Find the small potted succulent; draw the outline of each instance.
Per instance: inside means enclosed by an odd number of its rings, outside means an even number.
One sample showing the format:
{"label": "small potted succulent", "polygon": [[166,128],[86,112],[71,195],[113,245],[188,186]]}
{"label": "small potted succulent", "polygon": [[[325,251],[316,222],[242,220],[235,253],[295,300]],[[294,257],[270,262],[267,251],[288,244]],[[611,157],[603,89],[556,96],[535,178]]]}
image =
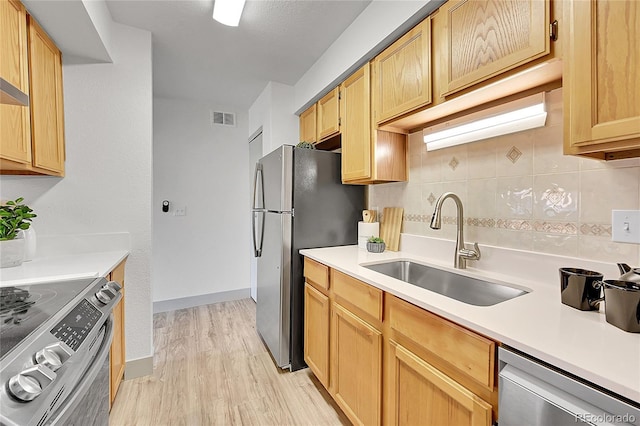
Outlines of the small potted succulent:
{"label": "small potted succulent", "polygon": [[386,247],[384,240],[378,237],[373,237],[372,235],[367,241],[367,249],[369,252],[376,253],[383,253]]}
{"label": "small potted succulent", "polygon": [[30,227],[32,218],[36,217],[31,208],[23,204],[24,198],[19,198],[13,201],[7,201],[5,204],[0,206],[0,268],[19,266],[24,259],[25,241],[22,237],[20,231],[26,231]]}

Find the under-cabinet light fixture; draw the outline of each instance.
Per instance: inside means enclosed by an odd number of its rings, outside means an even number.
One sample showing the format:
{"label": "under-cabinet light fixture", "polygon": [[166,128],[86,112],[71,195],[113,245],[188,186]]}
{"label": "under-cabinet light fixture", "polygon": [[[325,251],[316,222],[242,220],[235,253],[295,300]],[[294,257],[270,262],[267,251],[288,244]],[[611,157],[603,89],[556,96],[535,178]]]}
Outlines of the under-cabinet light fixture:
{"label": "under-cabinet light fixture", "polygon": [[423,129],[423,137],[428,151],[435,150],[512,133],[544,126],[546,121],[545,101],[544,93],[539,93],[462,117],[447,122]]}
{"label": "under-cabinet light fixture", "polygon": [[246,0],[215,0],[213,14],[213,19],[225,25],[237,27],[241,17]]}

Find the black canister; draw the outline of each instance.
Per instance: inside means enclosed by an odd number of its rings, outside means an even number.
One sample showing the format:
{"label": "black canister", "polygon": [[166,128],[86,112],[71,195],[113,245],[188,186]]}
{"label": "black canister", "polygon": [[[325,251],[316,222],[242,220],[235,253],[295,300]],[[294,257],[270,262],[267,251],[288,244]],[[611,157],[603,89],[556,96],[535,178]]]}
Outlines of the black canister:
{"label": "black canister", "polygon": [[625,331],[629,332],[640,333],[640,285],[634,282],[615,280],[605,280],[604,285],[605,313],[607,322]]}
{"label": "black canister", "polygon": [[580,310],[598,310],[601,299],[601,289],[603,276],[601,273],[577,268],[560,268],[561,294],[561,299],[562,303]]}

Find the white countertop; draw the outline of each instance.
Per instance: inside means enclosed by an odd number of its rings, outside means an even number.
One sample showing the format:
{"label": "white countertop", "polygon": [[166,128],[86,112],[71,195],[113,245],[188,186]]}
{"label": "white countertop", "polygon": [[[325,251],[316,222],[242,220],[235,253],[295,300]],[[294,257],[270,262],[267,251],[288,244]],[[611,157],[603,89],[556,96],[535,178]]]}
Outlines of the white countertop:
{"label": "white countertop", "polygon": [[97,252],[78,254],[70,254],[38,258],[16,267],[0,269],[0,286],[11,286],[42,283],[41,282],[105,276],[130,253],[126,250],[112,250],[114,251]]}
{"label": "white countertop", "polygon": [[[359,279],[369,284],[478,332],[637,402],[640,402],[640,333],[628,333],[606,322],[603,311],[580,311],[561,303],[559,281],[525,279],[481,270],[471,267],[462,271],[454,269],[444,262],[406,252],[370,253],[355,246],[300,250],[301,254]],[[361,265],[401,259],[414,261],[458,273],[530,290],[528,294],[488,307],[473,306],[392,278],[365,268]],[[535,261],[529,264],[530,271],[535,275],[537,265]]]}

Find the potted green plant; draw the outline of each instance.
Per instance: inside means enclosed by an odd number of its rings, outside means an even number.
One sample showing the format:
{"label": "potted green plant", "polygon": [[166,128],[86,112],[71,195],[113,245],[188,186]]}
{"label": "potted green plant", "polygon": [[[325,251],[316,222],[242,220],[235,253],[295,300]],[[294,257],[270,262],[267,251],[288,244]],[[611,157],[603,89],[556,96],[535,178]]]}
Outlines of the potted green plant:
{"label": "potted green plant", "polygon": [[20,235],[20,231],[26,231],[30,227],[32,219],[36,216],[31,208],[23,203],[24,199],[22,197],[12,201],[8,201],[3,205],[0,206],[0,268],[19,266],[22,262],[24,257],[25,241]]}
{"label": "potted green plant", "polygon": [[386,247],[384,240],[381,238],[371,236],[367,241],[367,249],[369,252],[376,253],[383,253]]}
{"label": "potted green plant", "polygon": [[301,141],[295,146],[299,148],[312,149],[316,149],[315,145],[312,143],[304,141]]}

